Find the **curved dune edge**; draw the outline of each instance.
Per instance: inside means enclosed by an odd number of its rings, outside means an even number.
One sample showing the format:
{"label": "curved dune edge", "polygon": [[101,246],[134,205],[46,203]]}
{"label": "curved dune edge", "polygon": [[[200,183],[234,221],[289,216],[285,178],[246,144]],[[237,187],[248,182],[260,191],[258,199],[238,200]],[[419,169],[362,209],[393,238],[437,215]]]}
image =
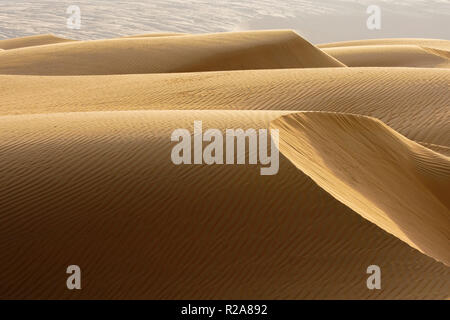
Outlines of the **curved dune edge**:
{"label": "curved dune edge", "polygon": [[349,67],[395,67],[450,68],[450,60],[448,56],[449,52],[443,50],[433,49],[416,45],[409,45],[403,44],[401,45],[377,45],[355,46],[348,46],[324,48],[322,50],[345,64]]}
{"label": "curved dune edge", "polygon": [[333,113],[307,112],[284,116],[272,122],[272,127],[280,130],[280,151],[300,169],[334,197],[370,221],[422,252],[450,266],[449,238],[450,230],[448,225],[450,202],[447,192],[450,188],[450,159],[421,146],[399,134],[378,120],[363,116]]}
{"label": "curved dune edge", "polygon": [[325,53],[292,31],[288,30],[277,30],[273,31],[260,31],[236,32],[168,37],[134,38],[126,38],[76,42],[54,45],[18,49],[2,53],[0,60],[0,74],[45,75],[86,75],[131,74],[182,72],[263,69],[306,68],[344,67],[345,65]]}
{"label": "curved dune edge", "polygon": [[[3,170],[0,176],[0,251],[0,297],[7,299],[27,298],[38,299],[65,298],[78,299],[353,299],[442,299],[448,296],[449,268],[414,249],[360,216],[328,194],[281,154],[278,175],[261,176],[256,165],[187,165],[175,166],[170,160],[170,134],[179,127],[192,130],[193,120],[202,120],[205,128],[268,128],[271,121],[289,113],[280,111],[213,110],[181,111],[132,111],[80,112],[0,117],[0,166]],[[64,286],[66,275],[62,270],[74,263],[80,265],[85,275],[83,290],[71,291]],[[366,268],[374,263],[382,268],[382,290],[368,290]]]}
{"label": "curved dune edge", "polygon": [[39,35],[23,37],[10,39],[0,40],[0,49],[8,50],[13,49],[29,47],[45,45],[61,43],[69,42],[73,42],[77,40],[61,38],[51,34],[46,34],[42,35]]}

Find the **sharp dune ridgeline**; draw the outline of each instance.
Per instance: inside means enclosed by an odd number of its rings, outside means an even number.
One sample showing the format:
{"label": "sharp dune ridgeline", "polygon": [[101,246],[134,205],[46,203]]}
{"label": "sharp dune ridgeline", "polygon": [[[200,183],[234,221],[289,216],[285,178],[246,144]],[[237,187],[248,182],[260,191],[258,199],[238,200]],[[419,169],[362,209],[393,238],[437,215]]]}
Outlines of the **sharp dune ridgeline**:
{"label": "sharp dune ridgeline", "polygon": [[142,38],[155,37],[159,37],[178,36],[184,36],[189,34],[184,33],[168,32],[166,33],[154,33],[142,34],[129,36],[125,36],[122,38]]}
{"label": "sharp dune ridgeline", "polygon": [[[430,150],[405,138],[376,119],[362,116],[336,113],[308,112],[288,115],[274,121],[273,126],[281,131],[282,142],[279,150],[290,159],[296,166],[337,199],[380,227],[418,249],[449,266],[450,260],[448,246],[450,227],[447,223],[450,203],[447,192],[450,188],[450,158]],[[407,193],[403,192],[406,185],[410,186]]]}
{"label": "sharp dune ridgeline", "polygon": [[449,68],[450,54],[450,41],[446,40],[430,39],[372,39],[368,40],[347,41],[318,45],[322,50],[350,67],[411,67],[434,68]]}
{"label": "sharp dune ridgeline", "polygon": [[5,89],[0,94],[0,115],[19,114],[129,110],[162,110],[166,109],[187,110],[193,109],[274,110],[328,111],[360,114],[378,118],[410,139],[421,142],[450,146],[447,116],[449,72],[444,69],[424,68],[309,68],[301,69],[251,70],[227,72],[199,72],[176,74],[117,75],[103,76],[59,76],[45,77],[0,75],[0,86]]}
{"label": "sharp dune ridgeline", "polygon": [[[448,299],[450,295],[450,207],[448,192],[450,185],[450,98],[449,41],[433,39],[387,39],[351,41],[314,46],[289,29],[196,35],[171,33],[145,34],[105,40],[72,41],[49,35],[0,40],[0,174],[0,299],[91,299]],[[192,132],[194,121],[202,121],[203,130],[214,128],[222,132],[230,128],[279,130],[279,170],[276,175],[263,176],[254,164],[224,165],[217,164],[175,165],[171,160],[173,131],[182,127]],[[65,269],[72,264],[82,267],[82,290],[67,291]],[[366,268],[378,264],[382,273],[382,290],[368,290]]]}

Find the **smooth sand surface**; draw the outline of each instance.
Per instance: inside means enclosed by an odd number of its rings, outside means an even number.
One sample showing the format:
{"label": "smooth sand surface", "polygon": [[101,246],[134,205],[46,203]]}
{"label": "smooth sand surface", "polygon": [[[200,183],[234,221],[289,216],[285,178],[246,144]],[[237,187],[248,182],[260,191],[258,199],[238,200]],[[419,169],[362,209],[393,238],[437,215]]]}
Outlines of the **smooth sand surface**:
{"label": "smooth sand surface", "polygon": [[75,40],[61,38],[50,34],[42,35],[23,37],[19,38],[9,39],[0,40],[0,49],[8,50],[11,49],[15,49],[19,48],[36,46],[60,43],[71,42]]}
{"label": "smooth sand surface", "polygon": [[[90,298],[179,299],[442,299],[450,297],[449,238],[450,215],[448,198],[450,141],[449,102],[450,71],[438,65],[443,61],[416,53],[417,39],[361,44],[361,50],[339,51],[355,63],[356,53],[379,55],[381,67],[347,67],[291,31],[263,31],[253,32],[103,40],[53,44],[4,51],[0,55],[0,259],[0,299]],[[174,129],[185,128],[192,132],[194,120],[203,120],[203,128],[280,129],[280,159],[278,175],[260,176],[260,165],[173,165],[170,156],[174,143],[169,139]],[[65,269],[73,263],[82,268],[82,290],[67,291]],[[368,265],[381,266],[382,290],[369,290],[366,285]],[[392,46],[395,58],[374,52],[372,46]],[[422,40],[428,47],[445,53],[447,49],[437,40]],[[401,54],[414,58],[408,69],[394,63]],[[426,60],[429,65],[416,67]]]}

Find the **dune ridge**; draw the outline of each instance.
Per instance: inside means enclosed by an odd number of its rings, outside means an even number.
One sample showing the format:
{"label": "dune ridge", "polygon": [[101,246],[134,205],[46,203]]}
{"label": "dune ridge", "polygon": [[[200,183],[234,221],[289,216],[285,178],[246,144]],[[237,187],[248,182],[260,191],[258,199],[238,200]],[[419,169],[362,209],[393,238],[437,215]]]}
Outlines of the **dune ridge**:
{"label": "dune ridge", "polygon": [[427,148],[439,153],[440,153],[446,156],[450,156],[450,147],[448,147],[440,145],[433,144],[422,142],[417,142],[419,143]]}
{"label": "dune ridge", "polygon": [[445,59],[450,59],[450,50],[444,50],[435,48],[425,47],[420,47],[424,50],[430,52],[435,55],[443,57]]}
{"label": "dune ridge", "polygon": [[345,65],[325,53],[302,38],[293,31],[238,32],[170,37],[128,38],[88,41],[81,41],[50,46],[43,46],[28,48],[24,48],[2,53],[0,57],[0,74],[51,75],[82,75],[129,74],[184,72],[228,70],[294,68],[344,67]]}
{"label": "dune ridge", "polygon": [[[290,113],[286,111],[205,110],[191,111],[178,110],[142,111],[137,110],[0,116],[0,147],[3,152],[0,158],[0,202],[3,208],[0,214],[0,247],[2,254],[0,293],[1,298],[55,298],[242,299],[248,298],[269,299],[341,299],[424,298],[441,299],[448,296],[449,269],[394,237],[340,203],[316,184],[281,154],[279,174],[269,177],[260,176],[258,167],[253,165],[226,166],[214,165],[174,166],[170,160],[170,133],[177,128],[192,128],[193,120],[202,120],[204,128],[268,128],[273,120]],[[84,270],[83,290],[74,293],[65,289],[64,267],[75,260]],[[383,290],[366,290],[366,267],[372,264],[379,264],[383,271]]]}
{"label": "dune ridge", "polygon": [[[447,265],[450,264],[449,246],[450,229],[447,223],[450,217],[450,201],[447,196],[450,185],[450,158],[434,152],[405,138],[376,119],[357,115],[312,112],[289,115],[272,122],[273,127],[279,129],[281,139],[280,150],[299,168],[309,176],[319,185],[339,200],[370,221],[414,247]],[[405,186],[409,186],[407,193],[403,192]]]}
{"label": "dune ridge", "polygon": [[8,39],[0,40],[0,49],[8,50],[13,49],[28,47],[46,45],[51,44],[71,42],[76,40],[67,39],[63,38],[50,34],[46,34],[44,35],[39,35]]}
{"label": "dune ridge", "polygon": [[416,67],[439,68],[450,68],[450,51],[447,51],[414,45],[405,45],[407,44],[397,45],[392,44],[390,45],[375,45],[343,46],[324,48],[322,50],[350,67]]}

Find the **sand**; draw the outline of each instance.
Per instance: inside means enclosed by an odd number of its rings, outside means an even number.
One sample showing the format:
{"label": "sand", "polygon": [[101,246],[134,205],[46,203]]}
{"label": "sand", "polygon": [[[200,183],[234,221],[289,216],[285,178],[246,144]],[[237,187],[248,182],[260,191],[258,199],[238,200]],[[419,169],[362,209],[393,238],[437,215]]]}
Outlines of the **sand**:
{"label": "sand", "polygon": [[262,31],[168,37],[126,38],[67,43],[53,46],[40,46],[5,52],[0,57],[0,74],[55,75],[94,75],[117,74],[136,74],[230,70],[330,67],[343,67],[343,64],[320,50],[290,30],[283,31]]}
{"label": "sand", "polygon": [[446,40],[430,39],[372,39],[368,40],[364,40],[348,41],[323,44],[316,46],[350,67],[414,67],[437,68],[449,68],[450,54],[450,41]]}
{"label": "sand", "polygon": [[344,47],[353,46],[360,46],[383,45],[414,45],[444,50],[446,51],[450,50],[450,40],[432,39],[426,39],[416,38],[418,39],[410,38],[394,38],[390,39],[373,39],[363,40],[345,41],[332,43],[320,44],[316,46],[319,48]]}
{"label": "sand", "polygon": [[[441,223],[448,218],[450,203],[447,193],[450,187],[450,158],[434,152],[400,135],[380,121],[373,118],[347,114],[314,112],[307,112],[285,116],[273,122],[273,127],[280,129],[282,140],[280,151],[285,155],[300,169],[326,191],[364,217],[412,246],[446,264],[450,265],[450,254],[448,250],[448,236],[450,232],[450,225]],[[403,192],[405,185],[409,186],[408,193]]]}
{"label": "sand", "polygon": [[[450,298],[449,211],[448,191],[450,182],[449,93],[450,74],[433,52],[422,53],[415,39],[373,44],[361,44],[337,51],[349,60],[343,63],[290,31],[262,31],[254,32],[81,41],[7,50],[0,54],[0,230],[1,261],[0,298],[141,299],[442,299]],[[204,128],[280,129],[280,168],[277,175],[261,177],[258,165],[174,165],[170,159],[172,131],[181,127],[192,131],[193,121],[202,119]],[[67,291],[65,269],[72,263],[82,268],[82,290]],[[368,290],[366,268],[374,263],[382,269],[382,290]],[[428,48],[448,52],[438,40],[429,40]],[[379,55],[373,46],[384,52],[392,46],[393,56],[380,54],[378,63],[371,55]],[[414,57],[406,68],[399,56]],[[371,65],[351,66],[360,61]]]}
{"label": "sand", "polygon": [[94,111],[176,109],[180,110],[199,109],[267,110],[283,110],[330,111],[360,114],[378,118],[408,138],[416,141],[450,146],[450,138],[447,133],[450,129],[446,116],[449,108],[442,108],[448,105],[448,84],[450,80],[450,73],[445,69],[415,68],[310,68],[305,69],[266,70],[200,73],[61,77],[9,76],[0,74],[0,84],[4,91],[0,92],[0,115],[17,114]]}
{"label": "sand", "polygon": [[413,67],[436,68],[450,68],[450,60],[447,51],[414,45],[368,45],[366,46],[350,46],[325,48],[322,50],[350,67]]}
{"label": "sand", "polygon": [[174,36],[187,35],[189,34],[181,33],[172,32],[169,32],[165,33],[155,33],[141,34],[129,36],[125,36],[122,38],[138,38],[155,37],[161,37]]}
{"label": "sand", "polygon": [[74,41],[75,40],[66,39],[52,35],[53,34],[48,34],[44,35],[41,35],[24,37],[20,38],[8,39],[0,40],[0,49],[8,50],[13,49],[28,47],[45,45],[50,44],[62,43]]}

